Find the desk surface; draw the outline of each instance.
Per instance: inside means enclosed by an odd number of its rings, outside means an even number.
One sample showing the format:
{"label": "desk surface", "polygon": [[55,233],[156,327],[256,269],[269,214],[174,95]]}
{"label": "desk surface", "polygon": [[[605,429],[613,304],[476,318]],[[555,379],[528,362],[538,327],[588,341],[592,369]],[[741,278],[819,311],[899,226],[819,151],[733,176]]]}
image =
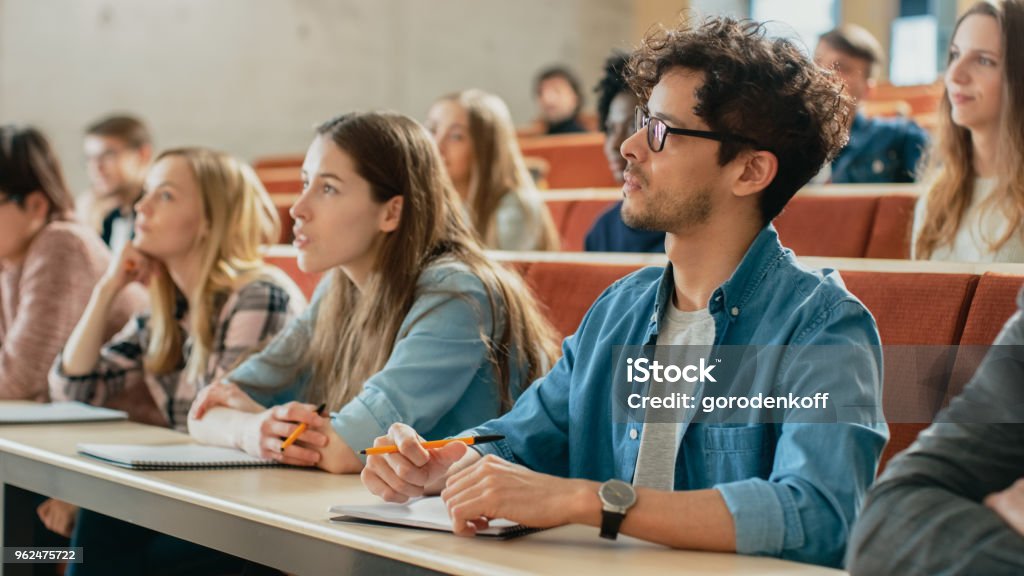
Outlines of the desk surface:
{"label": "desk surface", "polygon": [[188,437],[170,430],[126,422],[81,424],[0,426],[0,453],[14,455],[130,488],[197,505],[223,514],[282,529],[313,538],[436,571],[463,574],[587,573],[620,575],[630,573],[739,574],[837,574],[841,572],[810,565],[738,555],[677,551],[624,536],[615,542],[599,539],[593,527],[567,526],[505,541],[463,538],[448,534],[382,527],[330,524],[328,507],[342,503],[372,503],[377,500],[362,487],[357,476],[336,476],[313,470],[287,469],[254,469],[142,472],[118,468],[75,454],[77,442],[158,444],[184,442]]}

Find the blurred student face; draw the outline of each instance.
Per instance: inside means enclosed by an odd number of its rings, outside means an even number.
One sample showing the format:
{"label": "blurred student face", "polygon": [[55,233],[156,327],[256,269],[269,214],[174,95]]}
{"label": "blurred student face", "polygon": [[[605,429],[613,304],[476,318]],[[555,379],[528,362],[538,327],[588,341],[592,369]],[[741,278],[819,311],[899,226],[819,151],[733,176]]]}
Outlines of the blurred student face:
{"label": "blurred student face", "polygon": [[191,256],[200,249],[201,237],[206,226],[203,218],[202,199],[199,184],[185,157],[170,155],[161,159],[151,168],[146,177],[143,196],[136,205],[136,213],[134,246],[147,255],[165,262]]}
{"label": "blurred student face", "polygon": [[627,164],[620,150],[621,146],[626,139],[633,134],[634,114],[638,101],[635,95],[629,92],[620,92],[611,101],[605,124],[605,136],[604,151],[611,173],[619,184],[623,183],[623,173]]}
{"label": "blurred student face", "polygon": [[377,203],[372,196],[370,183],[359,175],[351,156],[336,145],[329,136],[318,135],[309,147],[302,167],[303,189],[299,199],[291,208],[291,214],[295,221],[293,245],[299,250],[298,265],[304,272],[323,272],[340,265],[351,277],[364,276],[373,269],[380,244],[386,234],[397,229],[397,218],[392,218],[396,204],[400,213],[401,197],[397,196],[384,203]]}
{"label": "blurred student face", "polygon": [[34,192],[25,197],[21,206],[12,196],[0,191],[0,262],[9,265],[16,265],[23,261],[30,245],[36,234],[45,226],[49,205],[42,192]]}
{"label": "blurred student face", "polygon": [[538,100],[544,120],[549,123],[555,123],[565,121],[573,116],[577,107],[578,99],[568,80],[561,76],[553,76],[540,82],[538,89]]}
{"label": "blurred student face", "polygon": [[873,82],[870,78],[870,64],[867,60],[850,55],[837,50],[826,42],[819,42],[815,50],[814,59],[819,66],[830,70],[834,69],[844,83],[848,94],[853,98],[857,105],[868,96],[873,86]]}
{"label": "blurred student face", "polygon": [[464,107],[452,100],[442,100],[434,104],[429,111],[426,126],[437,144],[449,177],[460,191],[466,191],[472,176],[473,165],[475,160],[473,143],[469,130],[469,115]]}
{"label": "blurred student face", "polygon": [[[719,143],[711,140],[687,136],[666,134],[663,150],[653,153],[647,142],[647,128],[642,128],[623,142],[621,152],[628,163],[624,173],[622,219],[628,226],[644,230],[684,233],[706,223],[712,213],[714,200],[722,187],[723,171],[718,162]],[[666,72],[652,91],[648,106],[651,117],[660,119],[671,128],[709,130],[708,126],[693,112],[697,103],[695,92],[703,83],[703,74],[682,68],[675,68]]]}
{"label": "blurred student face", "polygon": [[962,21],[950,45],[949,62],[945,76],[945,84],[948,91],[952,112],[952,121],[957,125],[972,130],[985,130],[997,127],[1000,117],[1004,77],[1004,61],[1001,34],[997,21],[991,16],[975,13]]}
{"label": "blurred student face", "polygon": [[129,146],[119,139],[107,136],[87,135],[84,140],[84,149],[87,171],[93,193],[99,197],[103,197],[118,194],[127,187],[137,188],[143,179],[148,160],[146,152]]}

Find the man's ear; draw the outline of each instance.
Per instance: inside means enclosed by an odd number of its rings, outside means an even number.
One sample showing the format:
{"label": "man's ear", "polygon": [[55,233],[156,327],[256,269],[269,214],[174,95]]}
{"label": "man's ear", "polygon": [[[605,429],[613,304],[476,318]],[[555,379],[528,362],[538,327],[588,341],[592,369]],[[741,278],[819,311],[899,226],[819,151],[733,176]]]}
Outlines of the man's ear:
{"label": "man's ear", "polygon": [[153,154],[153,147],[149,144],[145,144],[138,148],[138,152],[141,164],[145,166],[149,165],[152,160]]}
{"label": "man's ear", "polygon": [[733,189],[735,196],[746,197],[761,192],[773,181],[778,171],[778,160],[774,153],[766,151],[754,151],[740,157],[744,159],[741,173],[734,183]]}
{"label": "man's ear", "polygon": [[866,82],[866,90],[863,99],[868,101],[874,94],[875,90],[877,86],[877,79],[869,77]]}
{"label": "man's ear", "polygon": [[381,232],[389,233],[394,231],[399,227],[404,200],[403,196],[398,195],[385,202],[383,215],[380,225]]}

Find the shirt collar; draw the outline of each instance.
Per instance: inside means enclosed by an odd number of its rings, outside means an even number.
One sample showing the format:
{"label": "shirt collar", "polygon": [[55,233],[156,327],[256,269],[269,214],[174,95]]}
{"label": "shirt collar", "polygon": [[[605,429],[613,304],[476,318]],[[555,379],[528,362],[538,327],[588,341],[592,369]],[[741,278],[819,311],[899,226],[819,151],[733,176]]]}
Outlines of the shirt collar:
{"label": "shirt collar", "polygon": [[[730,277],[713,292],[708,303],[708,310],[712,314],[725,310],[731,319],[738,317],[751,297],[755,294],[769,272],[786,253],[779,241],[777,231],[770,222],[756,236],[739,264]],[[666,306],[670,305],[674,289],[671,261],[664,270],[658,290],[654,312],[651,321],[652,325],[658,323]]]}

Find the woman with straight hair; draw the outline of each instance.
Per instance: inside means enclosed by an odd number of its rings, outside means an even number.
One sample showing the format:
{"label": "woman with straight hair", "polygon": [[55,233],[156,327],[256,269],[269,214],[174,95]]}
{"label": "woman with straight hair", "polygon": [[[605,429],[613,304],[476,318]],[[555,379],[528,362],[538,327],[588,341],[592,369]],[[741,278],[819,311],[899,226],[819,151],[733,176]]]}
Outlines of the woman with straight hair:
{"label": "woman with straight hair", "polygon": [[472,89],[442,97],[431,107],[426,124],[438,145],[446,170],[465,206],[473,225],[486,247],[501,250],[559,250],[560,243],[553,221],[525,165],[508,108],[499,97],[476,89]]}
{"label": "woman with straight hair", "polygon": [[[386,430],[381,422],[403,421],[430,437],[445,437],[507,410],[522,391],[551,364],[557,353],[553,331],[517,275],[488,259],[466,221],[451,181],[445,175],[437,149],[426,130],[412,119],[393,113],[344,114],[319,126],[302,168],[304,190],[291,211],[296,222],[295,237],[299,268],[308,273],[327,272],[306,312],[265,349],[199,396],[189,420],[192,435],[203,442],[238,447],[250,453],[294,465],[315,466],[333,473],[359,473],[364,461],[356,454]],[[283,441],[303,422],[309,428],[282,452]],[[316,404],[326,404],[330,417],[317,415]]]}
{"label": "woman with straight hair", "polygon": [[[226,154],[202,148],[180,148],[160,153],[146,176],[144,195],[136,206],[135,236],[97,284],[84,314],[50,372],[51,396],[103,405],[141,388],[149,393],[145,401],[126,407],[134,419],[186,431],[188,410],[199,392],[265,343],[301,311],[306,302],[293,282],[282,272],[264,264],[260,247],[278,237],[279,223],[275,207],[251,168]],[[72,575],[123,573],[217,573],[240,566],[241,560],[83,509],[77,518],[71,545],[90,548],[90,562],[70,565]],[[136,282],[149,283],[150,309],[132,319],[109,341],[99,329],[115,296]]]}
{"label": "woman with straight hair", "polygon": [[940,106],[938,140],[933,149],[925,179],[931,185],[928,193],[918,202],[914,224],[913,257],[919,259],[983,262],[1024,262],[1024,122],[1024,2],[1020,0],[993,0],[976,3],[959,18],[950,43],[944,93]]}

